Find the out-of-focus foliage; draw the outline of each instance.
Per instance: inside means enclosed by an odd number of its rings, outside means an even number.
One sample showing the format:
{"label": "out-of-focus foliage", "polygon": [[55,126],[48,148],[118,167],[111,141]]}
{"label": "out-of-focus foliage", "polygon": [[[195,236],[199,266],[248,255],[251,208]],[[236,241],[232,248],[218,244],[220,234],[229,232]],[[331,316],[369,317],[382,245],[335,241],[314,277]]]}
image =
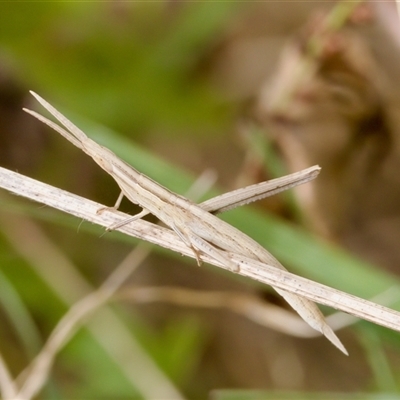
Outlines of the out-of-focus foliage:
{"label": "out-of-focus foliage", "polygon": [[[225,156],[235,138],[226,137],[237,124],[236,110],[244,107],[211,84],[205,71],[224,34],[239,15],[255,5],[235,2],[165,2],[12,2],[0,4],[0,85],[9,80],[24,94],[31,88],[57,106],[93,138],[113,150],[122,158],[172,190],[184,194],[193,179],[176,164],[172,166],[156,155],[132,143],[132,138],[147,144],[160,143],[164,156],[183,152],[190,159],[202,161],[202,169]],[[397,391],[399,371],[395,363],[400,354],[399,334],[361,322],[356,330],[346,333],[352,349],[350,358],[343,361],[323,340],[283,342],[286,347],[278,348],[282,337],[222,314],[194,314],[159,306],[113,305],[114,309],[125,323],[130,334],[138,340],[159,368],[190,398],[204,398],[210,390],[223,386],[231,387],[287,389],[292,380],[296,390],[364,390]],[[222,217],[253,237],[280,259],[292,271],[318,281],[367,298],[398,284],[398,278],[316,238],[304,229],[261,210],[255,211],[246,207]],[[2,306],[0,337],[0,349],[14,374],[21,370],[38,350],[67,308],[55,289],[33,268],[34,262],[26,259],[11,246],[6,228],[0,240],[0,268],[4,275],[0,297]],[[2,213],[12,215],[34,215],[47,233],[79,267],[79,271],[97,288],[132,245],[131,240],[114,233],[100,237],[101,230],[49,210],[15,199],[0,197]],[[62,352],[57,360],[42,398],[134,398],[138,392],[87,331],[83,330],[77,334]],[[90,160],[52,132],[31,156],[36,160],[28,174],[111,205],[118,194],[114,183],[93,165]],[[179,284],[205,288],[242,289],[246,291],[264,290],[256,284],[189,265],[176,265],[180,258],[161,250],[132,280],[133,284]],[[212,149],[224,142],[224,147],[201,153],[189,145],[203,140],[209,142]],[[224,166],[230,174],[241,162],[235,153]],[[282,159],[267,164],[271,172],[281,169]],[[252,398],[241,392],[215,398]],[[30,241],[29,232],[20,232],[20,241]],[[14,124],[13,141],[18,141],[21,133]],[[113,327],[104,326],[104,335],[113,336]],[[291,398],[306,398],[302,393],[296,391]],[[320,380],[310,381],[309,376],[320,374]],[[129,133],[130,139],[123,138],[117,132]],[[285,372],[280,380],[276,376],[281,370]],[[24,95],[25,106],[31,100]],[[390,306],[399,307],[398,301]]]}
{"label": "out-of-focus foliage", "polygon": [[38,2],[26,3],[11,2],[1,5],[0,41],[2,48],[2,58],[9,61],[19,79],[32,89],[39,88],[48,96],[60,101],[70,109],[85,110],[85,116],[120,129],[135,126],[138,134],[144,128],[176,130],[197,126],[200,133],[205,126],[215,128],[223,122],[222,114],[226,113],[207,83],[200,79],[193,79],[199,59],[205,54],[220,31],[223,24],[238,7],[233,3],[222,2],[211,5],[201,2],[174,5],[168,2],[125,2],[77,3],[65,2],[43,3]]}

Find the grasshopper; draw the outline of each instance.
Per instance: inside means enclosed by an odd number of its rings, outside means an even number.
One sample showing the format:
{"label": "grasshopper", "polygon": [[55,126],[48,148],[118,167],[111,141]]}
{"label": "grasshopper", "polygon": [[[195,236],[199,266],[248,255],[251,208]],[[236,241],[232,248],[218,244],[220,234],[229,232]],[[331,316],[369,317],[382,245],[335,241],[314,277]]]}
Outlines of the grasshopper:
{"label": "grasshopper", "polygon": [[[307,170],[278,179],[268,185],[258,184],[214,198],[198,205],[188,199],[169,190],[138,171],[122,160],[111,151],[92,140],[83,132],[45,100],[35,93],[30,93],[58,120],[63,127],[35,112],[24,108],[24,110],[55,130],[73,144],[91,157],[103,169],[114,178],[122,191],[113,209],[118,208],[124,196],[141,207],[142,211],[118,226],[129,223],[150,213],[154,215],[173,230],[180,239],[192,250],[199,265],[201,264],[201,255],[204,253],[225,265],[229,269],[236,273],[240,272],[239,266],[229,256],[229,252],[263,262],[280,269],[285,269],[278,260],[259,244],[241,231],[226,222],[221,220],[213,214],[258,200],[269,195],[314,178],[319,172],[319,167],[312,167]],[[325,335],[330,341],[344,353],[348,354],[345,348],[331,328],[326,322],[323,315],[315,303],[307,299],[281,289],[274,288],[298,313],[311,327]],[[115,225],[110,229],[116,229]]]}

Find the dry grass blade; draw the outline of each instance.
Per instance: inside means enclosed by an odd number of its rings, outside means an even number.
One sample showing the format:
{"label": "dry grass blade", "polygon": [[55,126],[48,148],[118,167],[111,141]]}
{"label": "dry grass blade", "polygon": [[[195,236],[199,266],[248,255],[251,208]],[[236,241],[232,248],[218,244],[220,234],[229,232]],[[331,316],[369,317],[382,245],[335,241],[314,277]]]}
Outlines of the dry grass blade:
{"label": "dry grass blade", "polygon": [[[91,314],[101,308],[151,252],[151,248],[143,242],[129,253],[127,257],[115,268],[99,289],[92,291],[84,297],[73,304],[54,329],[40,352],[17,379],[19,391],[11,392],[6,385],[7,381],[2,378],[1,361],[0,357],[0,387],[4,387],[2,393],[7,394],[6,398],[22,398],[27,400],[32,398],[41,390],[47,379],[57,354]],[[75,268],[40,230],[35,228],[35,224],[26,221],[17,223],[17,231],[30,232],[30,236],[36,238],[30,240],[28,246],[21,246],[21,242],[17,239],[18,233],[11,229],[7,218],[2,217],[0,212],[0,220],[4,233],[17,250],[24,255],[34,265],[40,265],[41,272],[37,271],[61,297],[65,282],[71,282],[75,292],[66,297],[76,297],[77,287],[82,286],[83,293],[88,291],[78,274],[67,273]],[[132,346],[127,346],[126,340],[123,345],[126,352],[130,353],[133,359],[140,364],[141,374],[136,371],[133,386],[138,388],[146,398],[153,398],[159,395],[176,398],[182,398],[179,392],[146,360],[145,354],[138,351],[132,351]],[[192,194],[208,189],[214,180],[214,175],[207,172],[196,181]],[[43,266],[48,259],[55,260],[48,263],[57,265],[57,271],[53,278],[49,277],[49,271],[43,271]],[[118,332],[118,326],[114,322],[107,330],[114,337]],[[107,320],[107,309],[103,307],[98,315],[98,319]],[[39,258],[31,252],[33,248],[41,249]],[[120,368],[124,370],[125,374],[131,377],[124,364],[119,363]],[[93,319],[88,325],[89,330],[93,333],[93,322],[97,319]],[[154,387],[153,381],[157,383],[157,391],[148,389]],[[63,281],[61,289],[56,282]],[[10,383],[14,384],[10,377]],[[150,379],[152,383],[148,385]]]}
{"label": "dry grass blade", "polygon": [[17,389],[16,385],[13,381],[13,380],[5,363],[0,353],[0,391],[4,399],[16,399],[17,397]]}
{"label": "dry grass blade", "polygon": [[[71,306],[85,296],[93,292],[93,288],[76,268],[34,222],[25,217],[12,216],[3,211],[0,216],[2,230],[10,243],[19,254],[31,265],[34,270],[53,291],[63,303]],[[141,393],[144,398],[161,398],[165,397],[183,399],[179,391],[148,355],[116,313],[108,307],[102,307],[90,320],[87,327],[91,335],[109,357],[119,368],[121,372],[137,391]],[[22,374],[17,378],[18,387],[24,384],[24,400],[28,398],[25,394],[32,395],[39,389],[53,361],[57,346],[64,344],[59,332],[48,347],[50,349],[27,369],[27,373]],[[140,263],[143,258],[143,251],[135,251],[123,263],[122,267],[118,269],[118,275],[113,274],[107,290],[113,289],[127,272],[126,262],[130,272],[136,263]],[[105,334],[104,327],[112,327],[112,335]],[[31,240],[21,241],[21,235],[30,235]],[[73,324],[68,325],[74,329]],[[69,333],[64,328],[64,333]],[[132,357],[137,362],[132,362]],[[71,283],[66,286],[65,282]]]}
{"label": "dry grass blade", "polygon": [[[279,270],[267,264],[233,254],[231,254],[232,259],[239,263],[241,267],[240,274],[262,282],[305,297],[311,300],[351,314],[358,317],[400,332],[400,312],[388,308],[298,276],[283,270]],[[15,194],[23,196],[100,225],[106,227],[130,217],[122,212],[106,212],[99,215],[95,212],[102,205],[16,173],[0,167],[0,187],[10,191]],[[193,252],[168,229],[163,228],[142,220],[138,220],[133,224],[123,226],[117,229],[125,234],[145,240],[185,255],[194,258]],[[227,270],[227,266],[205,254],[204,261]]]}

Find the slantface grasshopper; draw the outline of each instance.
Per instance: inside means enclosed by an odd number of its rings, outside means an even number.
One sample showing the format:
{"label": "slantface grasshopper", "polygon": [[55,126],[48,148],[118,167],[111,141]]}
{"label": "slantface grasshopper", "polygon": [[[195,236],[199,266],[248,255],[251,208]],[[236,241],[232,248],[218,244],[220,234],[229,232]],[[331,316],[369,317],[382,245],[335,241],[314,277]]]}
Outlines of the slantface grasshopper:
{"label": "slantface grasshopper", "polygon": [[[273,266],[280,269],[285,269],[269,252],[248,236],[234,227],[218,218],[213,214],[255,201],[270,195],[315,178],[319,172],[319,167],[313,167],[295,174],[225,194],[197,205],[184,197],[174,193],[139,172],[116,156],[113,152],[90,139],[78,128],[46,101],[36,94],[31,92],[34,97],[66,128],[60,126],[32,110],[23,109],[58,132],[73,144],[92,157],[96,163],[115,179],[122,192],[113,208],[118,208],[123,196],[127,197],[130,201],[142,207],[143,211],[122,223],[128,223],[149,213],[153,214],[173,230],[182,241],[193,251],[200,266],[202,253],[206,254],[225,265],[234,272],[240,272],[239,267],[231,258],[228,252],[247,257]],[[331,328],[325,321],[324,317],[314,302],[289,292],[275,288],[310,326],[323,334],[346,355],[346,350]]]}

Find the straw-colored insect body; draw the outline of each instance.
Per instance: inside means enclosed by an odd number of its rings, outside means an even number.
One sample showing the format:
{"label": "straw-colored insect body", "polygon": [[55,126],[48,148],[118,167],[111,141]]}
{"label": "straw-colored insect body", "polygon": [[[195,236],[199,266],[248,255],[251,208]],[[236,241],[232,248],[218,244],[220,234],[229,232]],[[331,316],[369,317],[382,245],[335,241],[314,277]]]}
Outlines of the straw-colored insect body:
{"label": "straw-colored insect body", "polygon": [[[89,138],[78,128],[47,102],[35,93],[31,92],[34,97],[67,129],[65,129],[37,113],[30,110],[25,110],[58,132],[76,146],[92,157],[97,164],[113,177],[124,195],[132,202],[141,206],[144,210],[131,220],[139,218],[151,212],[172,229],[185,244],[192,249],[199,264],[203,253],[217,260],[234,272],[239,272],[239,266],[228,256],[230,252],[260,261],[280,269],[285,269],[270,253],[255,241],[234,227],[211,214],[225,210],[260,199],[269,195],[269,191],[276,192],[312,179],[319,173],[319,167],[313,167],[300,173],[278,179],[267,188],[261,184],[242,189],[198,205],[183,197],[172,192],[136,170],[118,157],[108,149],[98,144]],[[336,346],[347,355],[346,350],[331,328],[330,328],[316,304],[307,299],[280,289],[275,288],[309,325],[323,334]],[[120,196],[115,207],[117,208],[123,196]]]}

